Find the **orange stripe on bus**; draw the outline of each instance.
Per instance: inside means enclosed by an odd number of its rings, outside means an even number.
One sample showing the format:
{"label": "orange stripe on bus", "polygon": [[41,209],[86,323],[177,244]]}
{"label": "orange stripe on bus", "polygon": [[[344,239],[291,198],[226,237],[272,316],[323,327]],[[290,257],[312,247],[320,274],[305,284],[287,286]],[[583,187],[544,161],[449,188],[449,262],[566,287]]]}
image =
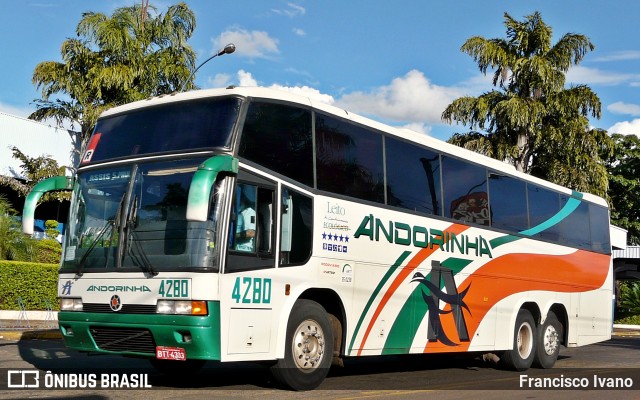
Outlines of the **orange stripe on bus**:
{"label": "orange stripe on bus", "polygon": [[[406,278],[410,274],[427,258],[441,246],[435,246],[432,248],[424,248],[417,252],[415,256],[410,260],[405,267],[401,267],[400,271],[383,296],[374,313],[365,331],[363,338],[359,347],[357,355],[360,356],[362,351],[374,324],[387,303],[394,293]],[[457,235],[469,228],[468,226],[454,224],[443,231]],[[446,235],[443,235],[443,240]]]}

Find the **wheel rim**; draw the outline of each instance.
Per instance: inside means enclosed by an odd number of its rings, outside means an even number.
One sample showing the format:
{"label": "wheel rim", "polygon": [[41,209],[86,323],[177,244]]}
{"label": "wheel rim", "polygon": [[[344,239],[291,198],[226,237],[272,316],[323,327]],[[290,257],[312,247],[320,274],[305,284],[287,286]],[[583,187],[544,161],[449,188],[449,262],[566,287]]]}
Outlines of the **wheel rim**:
{"label": "wheel rim", "polygon": [[543,345],[545,353],[550,356],[554,354],[558,348],[558,333],[553,325],[548,325],[544,332],[543,341]]}
{"label": "wheel rim", "polygon": [[292,352],[294,360],[298,368],[304,370],[312,370],[318,368],[321,363],[324,353],[325,346],[324,337],[324,333],[320,325],[315,320],[305,320],[296,329],[292,345]]}
{"label": "wheel rim", "polygon": [[526,359],[530,356],[533,346],[533,332],[530,324],[525,322],[520,327],[518,331],[517,338],[517,346],[519,355],[522,359]]}

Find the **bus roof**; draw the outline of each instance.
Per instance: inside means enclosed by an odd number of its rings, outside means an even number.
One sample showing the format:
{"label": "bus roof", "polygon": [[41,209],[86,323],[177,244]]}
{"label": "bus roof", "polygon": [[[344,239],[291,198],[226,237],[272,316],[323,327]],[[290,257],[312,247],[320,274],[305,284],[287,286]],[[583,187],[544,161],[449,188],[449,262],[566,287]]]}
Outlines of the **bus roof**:
{"label": "bus roof", "polygon": [[[572,190],[525,173],[518,172],[513,165],[480,154],[406,128],[393,127],[348,111],[310,98],[305,96],[287,91],[262,87],[231,87],[226,88],[197,90],[158,96],[112,108],[102,113],[100,118],[140,108],[175,102],[213,97],[234,95],[240,97],[277,100],[308,107],[352,121],[356,123],[414,143],[418,143],[437,151],[473,162],[487,167],[525,180],[540,186],[549,188],[567,194],[571,194]],[[607,207],[607,203],[603,198],[587,193],[583,193],[585,200]]]}

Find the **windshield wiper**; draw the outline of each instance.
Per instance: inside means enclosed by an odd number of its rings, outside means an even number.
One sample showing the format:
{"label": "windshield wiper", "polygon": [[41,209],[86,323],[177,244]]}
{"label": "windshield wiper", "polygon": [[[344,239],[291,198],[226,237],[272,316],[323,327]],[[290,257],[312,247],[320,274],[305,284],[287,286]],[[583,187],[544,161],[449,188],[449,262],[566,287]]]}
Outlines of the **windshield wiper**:
{"label": "windshield wiper", "polygon": [[[80,278],[83,274],[83,269],[86,261],[108,229],[111,228],[111,233],[109,241],[109,246],[110,248],[113,240],[113,236],[119,221],[125,195],[123,194],[120,201],[114,220],[107,220],[107,221],[81,258],[78,263],[78,269],[76,275]],[[105,262],[105,266],[108,261],[109,252],[107,252]]]}
{"label": "windshield wiper", "polygon": [[[136,225],[138,205],[138,199],[137,195],[134,195],[130,212],[124,227],[124,231],[126,239],[124,243],[124,248],[122,252],[123,256],[129,252],[132,261],[140,266],[141,270],[153,276],[159,275],[157,271],[155,271],[151,263],[148,259],[145,251],[141,244],[140,244],[135,231]],[[136,258],[131,250],[134,246],[135,248],[139,256]]]}

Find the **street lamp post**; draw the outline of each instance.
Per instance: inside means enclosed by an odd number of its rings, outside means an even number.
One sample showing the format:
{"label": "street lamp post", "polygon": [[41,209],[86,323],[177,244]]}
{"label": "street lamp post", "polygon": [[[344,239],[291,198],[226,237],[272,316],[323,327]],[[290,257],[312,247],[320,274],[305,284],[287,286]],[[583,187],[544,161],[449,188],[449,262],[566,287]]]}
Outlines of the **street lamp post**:
{"label": "street lamp post", "polygon": [[234,52],[236,48],[234,44],[230,43],[225,46],[225,47],[221,49],[215,54],[207,59],[198,66],[190,75],[183,85],[180,91],[183,92],[186,86],[191,80],[197,71],[205,64],[214,58],[225,54],[230,54]]}

